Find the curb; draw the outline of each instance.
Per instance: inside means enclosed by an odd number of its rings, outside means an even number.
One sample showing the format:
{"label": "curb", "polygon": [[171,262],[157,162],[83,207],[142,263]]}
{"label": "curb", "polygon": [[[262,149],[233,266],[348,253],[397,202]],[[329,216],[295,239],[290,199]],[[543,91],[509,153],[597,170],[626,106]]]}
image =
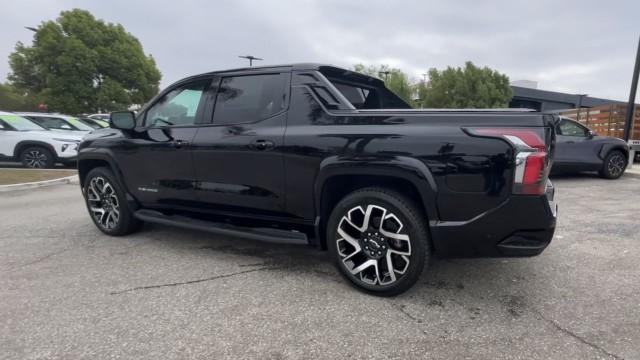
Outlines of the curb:
{"label": "curb", "polygon": [[0,192],[6,192],[20,190],[32,189],[49,186],[56,185],[65,184],[78,183],[79,181],[78,175],[73,175],[71,176],[55,179],[33,182],[15,184],[5,185],[0,185]]}

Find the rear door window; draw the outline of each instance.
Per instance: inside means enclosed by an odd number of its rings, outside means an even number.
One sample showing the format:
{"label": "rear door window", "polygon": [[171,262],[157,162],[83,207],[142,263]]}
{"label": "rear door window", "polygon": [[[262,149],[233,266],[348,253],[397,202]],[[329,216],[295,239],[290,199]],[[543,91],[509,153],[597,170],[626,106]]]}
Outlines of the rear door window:
{"label": "rear door window", "polygon": [[260,121],[282,112],[286,107],[286,100],[289,76],[286,72],[278,74],[268,74],[226,77],[222,78],[216,99],[213,120],[213,124],[220,125],[246,123]]}
{"label": "rear door window", "polygon": [[75,130],[71,125],[62,119],[53,117],[42,117],[38,116],[36,117],[32,117],[33,121],[44,127],[48,129],[74,130]]}

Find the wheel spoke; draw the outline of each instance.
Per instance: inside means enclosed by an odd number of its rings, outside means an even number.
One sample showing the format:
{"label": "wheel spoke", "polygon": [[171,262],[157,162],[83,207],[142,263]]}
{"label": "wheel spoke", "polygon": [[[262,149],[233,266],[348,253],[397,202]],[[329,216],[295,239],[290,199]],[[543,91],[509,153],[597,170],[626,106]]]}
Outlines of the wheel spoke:
{"label": "wheel spoke", "polygon": [[[350,270],[352,275],[359,275],[360,279],[371,284],[374,284],[379,281],[378,264],[376,260],[371,259],[364,262],[360,265]],[[365,275],[364,271],[370,268],[373,267],[375,274],[375,278],[371,281],[367,279]]]}

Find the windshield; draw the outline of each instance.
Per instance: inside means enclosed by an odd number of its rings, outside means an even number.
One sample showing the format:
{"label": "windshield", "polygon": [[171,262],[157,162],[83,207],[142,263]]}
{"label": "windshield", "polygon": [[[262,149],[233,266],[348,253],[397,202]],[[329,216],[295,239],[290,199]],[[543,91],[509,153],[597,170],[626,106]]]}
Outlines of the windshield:
{"label": "windshield", "polygon": [[10,114],[1,114],[0,118],[10,126],[14,128],[19,131],[46,130],[42,127],[21,116]]}
{"label": "windshield", "polygon": [[67,117],[65,120],[79,130],[86,131],[91,131],[94,129],[89,126],[85,124],[77,118],[73,117]]}
{"label": "windshield", "polygon": [[110,127],[109,126],[109,122],[107,121],[102,120],[94,119],[95,123],[99,124],[102,128]]}

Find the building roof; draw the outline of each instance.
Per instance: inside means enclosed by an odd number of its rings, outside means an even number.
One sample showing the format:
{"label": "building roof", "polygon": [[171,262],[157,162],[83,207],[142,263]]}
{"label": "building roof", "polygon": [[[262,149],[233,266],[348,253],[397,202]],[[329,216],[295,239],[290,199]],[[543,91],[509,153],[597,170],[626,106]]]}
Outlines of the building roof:
{"label": "building roof", "polygon": [[577,107],[579,103],[584,107],[590,107],[607,104],[624,104],[625,102],[615,100],[584,96],[580,102],[580,95],[557,92],[530,88],[512,85],[513,95],[514,98],[518,98],[561,103],[573,104],[573,107]]}

